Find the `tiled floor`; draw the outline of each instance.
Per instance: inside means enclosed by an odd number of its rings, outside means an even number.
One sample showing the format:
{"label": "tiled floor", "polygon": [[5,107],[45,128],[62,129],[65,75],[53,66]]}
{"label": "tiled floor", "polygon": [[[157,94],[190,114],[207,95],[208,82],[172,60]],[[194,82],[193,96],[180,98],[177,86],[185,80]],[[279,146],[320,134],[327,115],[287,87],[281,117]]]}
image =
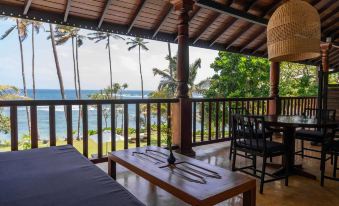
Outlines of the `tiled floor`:
{"label": "tiled floor", "polygon": [[[339,205],[339,182],[329,180],[325,180],[325,187],[320,186],[319,178],[317,180],[313,180],[298,176],[291,176],[289,179],[289,187],[284,186],[284,181],[277,181],[265,184],[264,189],[264,194],[257,194],[257,205],[262,206],[288,206],[292,205],[301,206],[332,206]],[[137,197],[141,201],[150,206],[176,206],[187,205],[182,201],[158,187],[153,185],[144,179],[134,174],[122,167],[118,166],[117,181]],[[196,152],[196,158],[209,163],[210,164],[219,166],[228,169],[232,168],[228,157],[229,151],[229,142],[224,143],[220,143],[196,147],[194,149]],[[318,160],[297,157],[297,163],[302,163],[305,170],[318,176],[320,175],[319,164]],[[240,196],[229,200],[217,205],[241,205],[242,201]],[[97,165],[104,170],[107,171],[107,163],[104,163]],[[328,161],[327,165],[328,172],[332,172],[332,167]],[[243,159],[239,158],[239,164],[246,164],[247,162]],[[272,160],[277,163],[281,160],[279,158]],[[258,158],[258,169],[260,166],[260,158]],[[256,184],[259,185],[259,180]]]}

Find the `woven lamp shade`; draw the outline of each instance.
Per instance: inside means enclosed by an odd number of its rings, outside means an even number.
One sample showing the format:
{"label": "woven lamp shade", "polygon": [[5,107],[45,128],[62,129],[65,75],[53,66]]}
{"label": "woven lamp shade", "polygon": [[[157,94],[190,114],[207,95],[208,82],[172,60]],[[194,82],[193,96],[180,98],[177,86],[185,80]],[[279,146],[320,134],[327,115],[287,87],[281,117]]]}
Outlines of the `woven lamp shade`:
{"label": "woven lamp shade", "polygon": [[274,12],[269,21],[267,28],[267,38],[268,56],[269,60],[274,62],[289,61],[297,61],[315,58],[320,56],[320,48],[321,28],[320,17],[316,9],[306,2],[298,0],[289,0],[282,5]]}

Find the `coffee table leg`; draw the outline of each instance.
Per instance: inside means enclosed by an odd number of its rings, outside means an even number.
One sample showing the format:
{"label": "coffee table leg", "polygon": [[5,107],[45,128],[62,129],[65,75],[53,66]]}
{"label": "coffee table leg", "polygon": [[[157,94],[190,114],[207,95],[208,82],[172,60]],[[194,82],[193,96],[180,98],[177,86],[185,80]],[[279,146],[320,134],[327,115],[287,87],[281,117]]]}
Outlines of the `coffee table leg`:
{"label": "coffee table leg", "polygon": [[253,188],[243,193],[243,206],[255,206],[256,204],[256,187],[253,187]]}
{"label": "coffee table leg", "polygon": [[108,175],[111,176],[115,181],[116,179],[116,161],[115,163],[112,159],[108,158]]}

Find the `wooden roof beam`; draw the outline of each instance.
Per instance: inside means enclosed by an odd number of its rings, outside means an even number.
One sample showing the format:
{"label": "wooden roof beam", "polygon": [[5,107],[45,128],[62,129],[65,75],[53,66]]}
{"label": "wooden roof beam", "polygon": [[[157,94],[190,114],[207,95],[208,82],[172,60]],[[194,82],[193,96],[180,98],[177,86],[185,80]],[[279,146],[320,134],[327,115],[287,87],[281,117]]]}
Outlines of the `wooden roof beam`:
{"label": "wooden roof beam", "polygon": [[98,24],[98,28],[100,28],[105,18],[105,16],[109,8],[109,7],[111,4],[113,0],[107,0],[106,4],[103,11]]}
{"label": "wooden roof beam", "polygon": [[228,50],[239,37],[246,32],[252,27],[252,24],[249,23],[247,24],[241,28],[236,31],[235,34],[232,35],[231,40],[228,41],[226,48]]}
{"label": "wooden roof beam", "polygon": [[154,38],[158,33],[168,17],[169,17],[172,12],[174,8],[171,4],[168,8],[166,13],[162,18],[156,28],[154,33],[152,37]]}
{"label": "wooden roof beam", "polygon": [[68,17],[71,6],[72,0],[68,0],[67,3],[64,16],[64,22],[67,22]]}
{"label": "wooden roof beam", "polygon": [[32,0],[26,0],[25,3],[24,8],[23,15],[27,15],[28,12],[32,2]]}
{"label": "wooden roof beam", "polygon": [[260,48],[266,43],[267,39],[265,38],[263,39],[258,43],[257,44],[254,48],[251,54],[253,54],[257,53]]}
{"label": "wooden roof beam", "polygon": [[146,0],[141,0],[141,2],[138,7],[136,11],[132,21],[131,22],[129,27],[127,33],[129,33],[135,24],[138,17],[146,4]]}
{"label": "wooden roof beam", "polygon": [[227,15],[246,21],[256,24],[264,26],[267,26],[268,22],[268,19],[262,18],[255,15],[250,14],[244,11],[239,10],[213,1],[207,0],[196,0],[196,5],[200,6],[200,7],[209,9],[217,12],[223,14]]}

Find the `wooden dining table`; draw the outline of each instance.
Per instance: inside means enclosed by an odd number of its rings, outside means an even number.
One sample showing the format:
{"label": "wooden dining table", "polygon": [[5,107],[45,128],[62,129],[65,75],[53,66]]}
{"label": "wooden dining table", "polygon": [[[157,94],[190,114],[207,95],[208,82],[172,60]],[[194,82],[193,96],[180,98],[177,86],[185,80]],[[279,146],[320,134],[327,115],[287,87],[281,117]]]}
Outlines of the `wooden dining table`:
{"label": "wooden dining table", "polygon": [[327,120],[312,118],[305,116],[295,116],[273,115],[268,115],[263,117],[267,127],[278,128],[282,130],[283,134],[283,140],[284,144],[288,146],[288,151],[287,160],[285,165],[271,164],[271,166],[280,166],[281,168],[274,174],[281,175],[285,174],[287,168],[290,174],[291,175],[298,175],[313,179],[316,179],[316,176],[307,172],[302,169],[302,165],[298,164],[295,164],[295,133],[296,129],[301,127],[308,128],[323,128],[327,127],[328,128],[339,127],[339,121],[333,120]]}

